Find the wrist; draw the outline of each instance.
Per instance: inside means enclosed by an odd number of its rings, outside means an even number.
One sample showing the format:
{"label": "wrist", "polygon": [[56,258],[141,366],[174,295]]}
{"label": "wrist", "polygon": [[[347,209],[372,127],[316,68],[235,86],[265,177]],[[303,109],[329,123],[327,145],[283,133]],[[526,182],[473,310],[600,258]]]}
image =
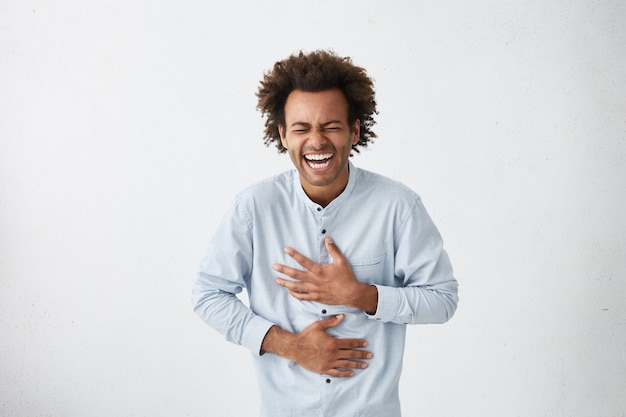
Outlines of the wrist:
{"label": "wrist", "polygon": [[361,309],[368,314],[372,315],[376,313],[378,304],[378,290],[376,286],[362,283],[359,283],[354,292],[355,297],[351,303],[347,304],[349,307]]}
{"label": "wrist", "polygon": [[281,328],[275,325],[269,329],[264,338],[261,345],[261,354],[268,353],[272,353],[288,359],[289,354],[292,350],[292,345],[296,335]]}

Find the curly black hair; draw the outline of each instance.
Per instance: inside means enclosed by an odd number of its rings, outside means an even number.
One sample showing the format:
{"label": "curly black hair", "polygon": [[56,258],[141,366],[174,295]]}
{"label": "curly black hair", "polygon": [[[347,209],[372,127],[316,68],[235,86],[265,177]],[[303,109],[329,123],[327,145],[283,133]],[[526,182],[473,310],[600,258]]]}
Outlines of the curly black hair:
{"label": "curly black hair", "polygon": [[352,150],[358,153],[360,147],[365,148],[376,135],[371,129],[376,123],[373,116],[377,113],[373,81],[366,73],[365,69],[354,65],[349,57],[339,57],[332,51],[318,50],[306,54],[302,51],[274,64],[273,69],[265,73],[256,95],[258,99],[257,109],[261,112],[262,116],[266,116],[264,135],[264,142],[267,147],[273,142],[280,153],[287,152],[281,142],[278,128],[285,125],[285,118],[284,109],[287,98],[293,90],[300,90],[308,92],[317,92],[337,88],[341,90],[346,98],[349,105],[349,122],[351,126],[358,118],[360,122],[360,136],[358,142],[352,146]]}

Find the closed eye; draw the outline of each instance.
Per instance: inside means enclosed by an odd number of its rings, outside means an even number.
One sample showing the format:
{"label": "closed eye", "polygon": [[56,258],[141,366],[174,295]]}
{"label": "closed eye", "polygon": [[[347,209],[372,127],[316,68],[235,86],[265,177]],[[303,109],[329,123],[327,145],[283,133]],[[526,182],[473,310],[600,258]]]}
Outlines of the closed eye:
{"label": "closed eye", "polygon": [[330,132],[336,132],[341,131],[343,127],[343,123],[341,121],[337,120],[329,120],[321,125],[320,127],[323,131]]}
{"label": "closed eye", "polygon": [[[339,121],[334,120],[321,124],[319,128],[320,132],[339,132],[343,130],[343,124]],[[296,122],[291,125],[292,128],[291,132],[294,134],[305,134],[311,131],[313,127],[307,123],[301,122]]]}

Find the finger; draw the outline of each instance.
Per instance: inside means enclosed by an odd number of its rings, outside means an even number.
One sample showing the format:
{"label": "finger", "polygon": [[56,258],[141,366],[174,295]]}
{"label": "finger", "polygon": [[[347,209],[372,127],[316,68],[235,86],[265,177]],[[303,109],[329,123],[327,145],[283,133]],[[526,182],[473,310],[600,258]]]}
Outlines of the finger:
{"label": "finger", "polygon": [[370,359],[374,356],[371,352],[358,349],[351,349],[347,350],[342,350],[341,353],[341,359],[345,360],[358,359]]}
{"label": "finger", "polygon": [[340,360],[336,362],[336,368],[343,368],[348,369],[352,368],[357,369],[364,369],[368,367],[368,365],[366,362],[360,361]]}
{"label": "finger", "polygon": [[330,255],[333,259],[333,263],[336,263],[341,262],[346,260],[346,258],[341,252],[335,243],[335,241],[329,236],[325,239],[324,240],[324,244],[326,245],[326,249]]}
{"label": "finger", "polygon": [[325,242],[325,244],[326,248],[331,256],[332,256],[334,260],[338,258],[344,258],[343,254],[337,246],[334,241],[331,237],[326,237]]}
{"label": "finger", "polygon": [[303,291],[289,291],[290,295],[299,300],[304,301],[317,301],[319,298],[317,294],[318,293],[314,293]]}
{"label": "finger", "polygon": [[329,328],[337,326],[344,318],[344,314],[341,314],[320,320],[317,322],[321,327],[321,328],[325,330]]}
{"label": "finger", "polygon": [[303,267],[306,269],[304,270],[309,270],[313,268],[316,264],[311,260],[300,253],[294,249],[290,247],[285,247],[284,252],[290,256]]}
{"label": "finger", "polygon": [[354,376],[355,372],[349,369],[341,369],[331,368],[325,372],[325,374],[331,376],[339,378],[342,378]]}
{"label": "finger", "polygon": [[291,292],[299,293],[303,293],[306,292],[306,289],[303,282],[299,281],[296,282],[280,278],[276,278],[275,282],[279,285],[283,287],[288,289]]}
{"label": "finger", "polygon": [[279,264],[273,264],[271,268],[278,272],[297,280],[302,281],[302,278],[306,277],[306,275],[303,271]]}
{"label": "finger", "polygon": [[[354,350],[357,349],[364,348],[368,346],[368,342],[363,339],[337,339],[337,345],[338,349],[349,351],[351,350],[355,352],[361,352],[370,353],[364,351],[358,350]],[[367,356],[351,356],[354,357],[359,357],[364,358]]]}

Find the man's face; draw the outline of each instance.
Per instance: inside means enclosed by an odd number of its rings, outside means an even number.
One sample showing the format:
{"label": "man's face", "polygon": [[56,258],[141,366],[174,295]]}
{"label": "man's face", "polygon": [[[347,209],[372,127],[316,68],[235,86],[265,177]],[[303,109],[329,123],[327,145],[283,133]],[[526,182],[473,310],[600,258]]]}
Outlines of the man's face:
{"label": "man's face", "polygon": [[349,177],[348,160],[352,147],[359,140],[360,124],[358,119],[351,127],[348,121],[348,103],[342,92],[338,88],[319,92],[309,92],[294,90],[287,98],[285,106],[285,126],[279,127],[282,145],[286,148],[300,176],[302,186],[312,200],[325,205],[341,193],[346,185]]}

